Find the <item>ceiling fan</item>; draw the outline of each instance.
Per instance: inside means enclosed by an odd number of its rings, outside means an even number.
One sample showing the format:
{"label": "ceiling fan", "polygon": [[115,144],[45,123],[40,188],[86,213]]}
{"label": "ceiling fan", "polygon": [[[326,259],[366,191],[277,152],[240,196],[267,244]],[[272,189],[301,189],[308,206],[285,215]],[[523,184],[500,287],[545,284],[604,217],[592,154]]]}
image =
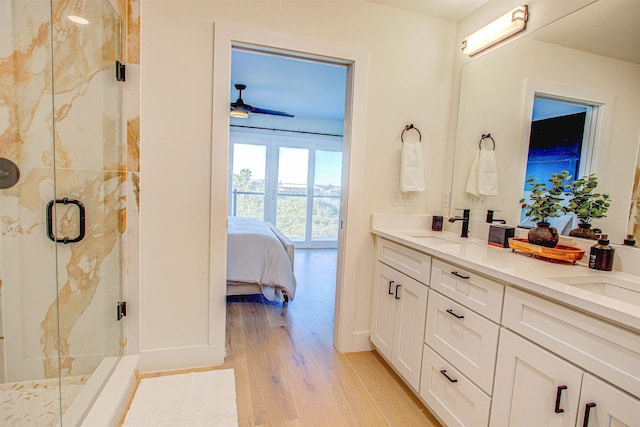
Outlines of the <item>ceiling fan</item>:
{"label": "ceiling fan", "polygon": [[294,115],[289,113],[273,110],[256,107],[247,104],[243,102],[242,95],[242,91],[246,89],[246,85],[242,84],[234,84],[235,88],[239,91],[239,96],[236,101],[231,103],[230,109],[230,113],[231,117],[248,118],[249,113],[263,114],[279,116],[290,117],[294,117]]}

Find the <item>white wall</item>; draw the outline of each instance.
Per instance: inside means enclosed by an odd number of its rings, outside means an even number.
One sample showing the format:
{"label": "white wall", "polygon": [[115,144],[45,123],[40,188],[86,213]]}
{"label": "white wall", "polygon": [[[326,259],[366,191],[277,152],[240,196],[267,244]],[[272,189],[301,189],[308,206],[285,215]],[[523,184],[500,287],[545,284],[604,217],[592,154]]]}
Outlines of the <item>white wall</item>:
{"label": "white wall", "polygon": [[[209,248],[210,233],[217,237],[226,217],[226,205],[210,208],[211,164],[224,164],[225,150],[212,152],[212,125],[216,136],[224,122],[212,122],[212,103],[229,101],[229,93],[219,92],[212,101],[212,73],[228,74],[230,70],[217,68],[213,61],[213,23],[228,23],[306,38],[322,45],[323,41],[364,49],[368,54],[366,89],[358,97],[366,99],[363,124],[353,145],[359,147],[351,161],[356,205],[350,203],[344,288],[357,299],[344,308],[349,318],[344,320],[353,333],[367,334],[374,257],[373,240],[368,232],[370,212],[423,213],[439,209],[442,192],[443,158],[449,109],[455,23],[362,1],[219,1],[211,2],[142,0],[141,67],[142,71],[141,122],[141,349],[143,370],[162,369],[221,362],[224,349],[224,272],[209,268],[209,255],[224,250],[224,241],[216,242]],[[398,200],[400,133],[407,123],[412,123],[423,132],[428,191]],[[227,184],[214,181],[215,191]],[[357,350],[361,343],[342,350]]]}

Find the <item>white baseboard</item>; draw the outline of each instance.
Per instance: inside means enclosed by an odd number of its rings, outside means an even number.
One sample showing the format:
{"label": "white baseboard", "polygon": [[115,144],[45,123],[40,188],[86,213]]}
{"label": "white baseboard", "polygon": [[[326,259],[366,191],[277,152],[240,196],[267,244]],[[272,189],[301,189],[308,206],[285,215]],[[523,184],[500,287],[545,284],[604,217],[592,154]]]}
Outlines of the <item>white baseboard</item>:
{"label": "white baseboard", "polygon": [[353,352],[368,351],[372,350],[372,346],[370,340],[370,335],[368,330],[366,331],[354,331],[352,337],[352,347],[348,352]]}

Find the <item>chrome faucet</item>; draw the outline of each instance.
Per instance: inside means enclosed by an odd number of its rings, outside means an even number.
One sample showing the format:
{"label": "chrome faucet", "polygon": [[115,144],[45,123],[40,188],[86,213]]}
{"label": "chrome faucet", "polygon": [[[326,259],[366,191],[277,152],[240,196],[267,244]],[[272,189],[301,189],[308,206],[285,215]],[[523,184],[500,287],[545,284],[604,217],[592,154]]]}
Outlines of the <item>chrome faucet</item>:
{"label": "chrome faucet", "polygon": [[462,221],[461,237],[463,238],[467,238],[468,236],[469,227],[470,213],[470,209],[463,209],[463,216],[461,217],[458,216],[449,218],[448,221],[452,223],[458,221]]}
{"label": "chrome faucet", "polygon": [[506,220],[502,219],[494,219],[493,214],[494,216],[494,210],[487,210],[486,221],[488,223],[492,223],[496,222],[499,223],[506,224]]}

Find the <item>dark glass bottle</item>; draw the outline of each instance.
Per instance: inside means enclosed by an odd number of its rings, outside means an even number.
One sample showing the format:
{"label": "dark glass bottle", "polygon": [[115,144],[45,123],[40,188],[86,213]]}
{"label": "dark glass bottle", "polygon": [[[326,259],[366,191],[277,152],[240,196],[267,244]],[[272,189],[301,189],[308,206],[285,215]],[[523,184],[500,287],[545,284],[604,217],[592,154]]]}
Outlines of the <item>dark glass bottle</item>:
{"label": "dark glass bottle", "polygon": [[603,234],[598,241],[598,243],[592,246],[590,250],[589,262],[588,267],[597,270],[611,271],[612,269],[614,254],[614,250],[609,244],[608,235]]}

